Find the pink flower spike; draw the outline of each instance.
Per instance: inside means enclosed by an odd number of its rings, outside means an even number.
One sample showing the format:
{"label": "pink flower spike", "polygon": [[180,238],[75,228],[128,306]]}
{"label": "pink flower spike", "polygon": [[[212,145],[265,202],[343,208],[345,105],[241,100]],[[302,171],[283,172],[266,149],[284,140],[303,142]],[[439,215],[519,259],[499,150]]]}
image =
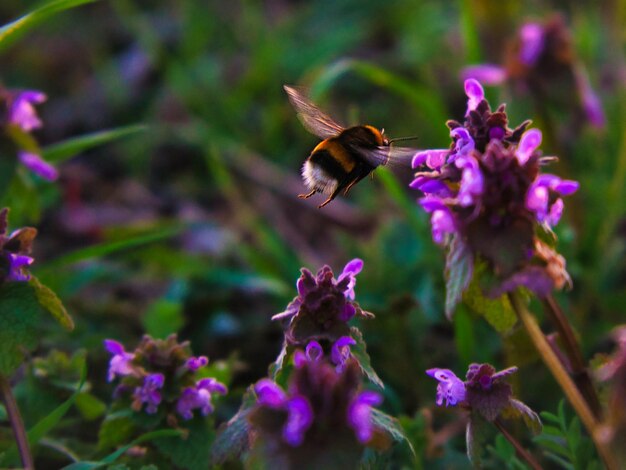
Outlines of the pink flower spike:
{"label": "pink flower spike", "polygon": [[540,145],[542,141],[542,134],[540,130],[536,129],[530,129],[523,134],[521,138],[515,154],[519,162],[520,166],[524,166],[533,153]]}
{"label": "pink flower spike", "polygon": [[30,170],[48,181],[53,181],[57,179],[59,174],[57,169],[52,165],[44,160],[43,160],[41,156],[35,153],[23,151],[19,151],[18,155],[20,162]]}

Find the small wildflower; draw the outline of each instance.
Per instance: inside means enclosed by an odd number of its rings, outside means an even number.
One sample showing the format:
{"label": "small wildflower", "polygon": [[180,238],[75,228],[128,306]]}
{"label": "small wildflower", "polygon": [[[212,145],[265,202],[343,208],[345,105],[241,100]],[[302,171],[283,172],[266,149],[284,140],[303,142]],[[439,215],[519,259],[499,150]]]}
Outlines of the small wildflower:
{"label": "small wildflower", "polygon": [[428,375],[438,380],[436,403],[438,406],[442,406],[445,401],[445,406],[455,406],[465,400],[465,385],[451,370],[435,368],[425,371]]}
{"label": "small wildflower", "polygon": [[26,133],[41,127],[42,123],[37,114],[34,105],[43,103],[47,98],[45,94],[41,92],[33,90],[18,92],[13,94],[10,99],[8,115],[8,122],[19,127]]}
{"label": "small wildflower", "polygon": [[149,374],[144,378],[142,386],[136,388],[133,395],[134,399],[133,408],[139,411],[144,404],[146,404],[146,412],[149,414],[153,414],[157,412],[157,407],[161,402],[162,398],[160,390],[164,384],[164,375],[160,373],[153,374]]}
{"label": "small wildflower", "polygon": [[227,387],[213,378],[207,378],[199,380],[194,387],[188,387],[184,389],[176,405],[176,412],[186,420],[193,418],[193,410],[199,408],[202,415],[205,416],[213,412],[212,397],[211,393],[218,393],[224,396],[227,392]]}
{"label": "small wildflower", "polygon": [[[571,107],[572,103],[581,110],[591,125],[601,129],[606,125],[606,120],[600,99],[591,86],[586,73],[576,56],[571,35],[566,26],[564,19],[559,15],[554,15],[543,23],[529,22],[522,24],[506,48],[503,65],[487,64],[472,65],[464,68],[461,74],[463,80],[475,79],[487,85],[499,85],[508,80],[519,85],[517,89],[532,93],[542,102],[550,99],[557,100],[559,96],[567,96],[569,101],[558,103],[561,108]],[[578,102],[569,99],[570,95],[578,95]],[[565,89],[569,89],[571,93],[561,93]]]}
{"label": "small wildflower", "polygon": [[332,270],[327,266],[322,267],[315,276],[306,267],[301,270],[302,274],[297,283],[298,294],[284,312],[274,315],[272,320],[285,320],[286,338],[289,343],[303,346],[313,340],[325,340],[334,341],[341,337],[349,335],[349,327],[346,323],[355,316],[368,317],[373,315],[361,310],[358,304],[354,302],[355,294],[356,275],[362,270],[363,262],[359,259],[354,259],[347,264],[337,279],[334,278]]}
{"label": "small wildflower", "polygon": [[322,347],[319,342],[313,340],[309,342],[304,351],[298,350],[294,353],[294,362],[297,367],[301,367],[308,361],[315,362],[320,361],[324,354],[324,351]]}
{"label": "small wildflower", "polygon": [[107,339],[104,342],[105,347],[109,353],[114,354],[109,363],[108,375],[107,379],[109,383],[114,380],[116,376],[122,377],[128,375],[135,374],[135,369],[131,363],[135,357],[135,354],[126,352],[124,346],[115,340]]}
{"label": "small wildflower", "polygon": [[53,181],[57,179],[59,175],[58,171],[54,166],[42,159],[42,157],[36,153],[24,151],[19,151],[18,154],[19,159],[22,164],[34,173],[49,181]]}
{"label": "small wildflower", "polygon": [[[561,288],[569,278],[565,271],[564,260],[550,248],[535,237],[535,223],[555,226],[560,221],[564,206],[562,198],[573,194],[578,188],[578,183],[549,174],[539,174],[540,166],[544,161],[540,151],[541,131],[527,128],[529,121],[524,122],[515,129],[509,129],[504,104],[492,111],[482,92],[482,86],[475,80],[467,80],[468,107],[464,123],[448,121],[452,142],[441,164],[441,150],[421,151],[415,158],[417,162],[426,163],[427,170],[418,172],[410,186],[425,193],[419,202],[426,212],[430,213],[433,239],[436,243],[463,246],[471,268],[477,260],[486,261],[500,282],[492,288],[491,295],[499,295],[523,285],[541,295],[546,295],[554,288]],[[428,165],[428,158],[437,163],[433,169]]]}
{"label": "small wildflower", "polygon": [[120,377],[120,382],[114,393],[114,400],[124,402],[130,398],[130,407],[138,413],[145,407],[145,413],[154,414],[161,410],[169,425],[176,425],[176,414],[186,420],[192,419],[194,410],[199,408],[201,415],[206,416],[213,411],[212,396],[215,392],[222,395],[228,393],[225,385],[210,377],[197,378],[197,371],[208,364],[208,358],[204,356],[192,356],[188,342],[178,343],[176,335],[170,335],[166,340],[157,340],[145,335],[137,348],[131,352],[127,352],[122,344],[114,340],[105,340],[104,344],[107,351],[113,355],[109,363],[108,382]]}
{"label": "small wildflower", "polygon": [[9,210],[5,208],[0,211],[0,284],[4,281],[25,282],[30,280],[31,276],[27,269],[35,260],[30,255],[32,249],[32,243],[37,233],[36,229],[28,227],[17,230],[7,235]]}
{"label": "small wildflower", "polygon": [[354,429],[357,438],[363,445],[371,440],[374,432],[374,428],[371,415],[372,407],[382,404],[382,396],[378,393],[371,391],[363,391],[354,398],[348,407],[348,415],[347,420],[350,426]]}
{"label": "small wildflower", "polygon": [[352,337],[348,336],[343,336],[336,341],[333,345],[331,351],[331,358],[332,362],[336,365],[337,372],[341,372],[345,366],[346,363],[351,356],[350,347],[351,345],[355,345],[356,341]]}
{"label": "small wildflower", "polygon": [[258,401],[249,416],[249,420],[254,430],[256,438],[262,442],[270,442],[269,446],[283,454],[293,462],[304,465],[308,456],[323,452],[344,452],[358,459],[364,445],[369,445],[373,439],[374,435],[382,432],[372,420],[372,407],[379,405],[382,401],[382,396],[375,392],[359,390],[361,372],[357,363],[350,359],[339,372],[327,362],[320,361],[306,362],[294,370],[286,391],[270,379],[261,379],[254,388]]}

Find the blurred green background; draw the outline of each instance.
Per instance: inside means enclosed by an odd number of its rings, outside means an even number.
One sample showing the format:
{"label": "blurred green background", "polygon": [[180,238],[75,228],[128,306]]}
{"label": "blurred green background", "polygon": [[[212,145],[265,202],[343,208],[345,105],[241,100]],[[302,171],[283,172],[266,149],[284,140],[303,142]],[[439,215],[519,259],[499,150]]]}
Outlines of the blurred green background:
{"label": "blurred green background", "polygon": [[[90,381],[105,402],[112,388],[104,384],[107,355],[102,349],[102,338],[116,338],[133,348],[144,332],[161,338],[172,332],[192,341],[193,352],[235,364],[232,392],[219,416],[225,420],[237,409],[243,388],[263,376],[281,347],[281,329],[269,319],[292,299],[301,265],[314,270],[329,263],[337,272],[355,256],[366,261],[356,289],[359,303],[378,317],[362,325],[373,365],[387,386],[384,407],[393,415],[406,415],[421,461],[444,468],[465,468],[464,441],[455,413],[433,409],[435,384],[423,371],[438,365],[462,374],[470,362],[488,361],[498,366],[520,365],[515,394],[537,410],[556,410],[561,393],[515,333],[503,340],[484,320],[462,305],[451,323],[443,315],[443,252],[431,241],[429,221],[415,202],[419,194],[407,187],[412,171],[380,169],[345,197],[318,211],[319,196],[305,201],[295,197],[305,189],[299,175],[302,163],[318,140],[301,126],[282,89],[283,84],[307,85],[319,106],[344,123],[370,123],[393,137],[416,135],[419,149],[448,147],[447,119],[462,119],[466,102],[459,71],[468,64],[502,62],[506,43],[526,19],[542,20],[559,11],[567,20],[579,59],[604,105],[609,124],[603,132],[587,127],[567,133],[568,109],[539,112],[535,103],[515,87],[487,88],[492,107],[506,101],[512,127],[530,117],[539,128],[554,130],[543,145],[544,153],[561,157],[549,172],[581,181],[581,190],[566,202],[565,216],[556,230],[575,288],[559,297],[580,336],[587,359],[610,348],[609,329],[624,321],[625,289],[626,70],[624,58],[626,2],[529,1],[285,1],[102,1],[58,14],[0,52],[0,68],[5,87],[40,89],[50,97],[40,109],[45,126],[37,135],[44,146],[78,134],[143,123],[146,130],[63,163],[58,185],[32,181],[5,203],[13,207],[12,223],[38,225],[35,274],[57,291],[73,314],[77,327],[69,336],[52,327],[42,339],[41,354],[54,347],[70,352],[87,347]],[[4,25],[37,4],[18,0],[2,0],[0,20]]]}

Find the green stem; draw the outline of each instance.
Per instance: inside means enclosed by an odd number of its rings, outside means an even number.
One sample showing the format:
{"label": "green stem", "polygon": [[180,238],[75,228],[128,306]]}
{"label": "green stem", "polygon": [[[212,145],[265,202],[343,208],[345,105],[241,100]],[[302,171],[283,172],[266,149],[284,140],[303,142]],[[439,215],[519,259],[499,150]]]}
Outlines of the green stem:
{"label": "green stem", "polygon": [[596,419],[602,420],[602,411],[598,396],[590,377],[579,345],[572,328],[567,318],[552,295],[542,299],[545,311],[555,326],[563,343],[564,349],[568,357],[572,371],[572,375],[577,386],[585,398],[593,413]]}
{"label": "green stem", "polygon": [[530,337],[542,359],[563,391],[565,395],[582,421],[595,445],[600,456],[608,470],[615,470],[619,468],[608,446],[600,436],[600,426],[578,389],[566,371],[542,332],[533,315],[529,312],[517,293],[510,293],[509,298],[517,315]]}
{"label": "green stem", "polygon": [[494,420],[494,424],[497,428],[504,436],[514,447],[517,452],[519,457],[526,461],[533,470],[542,470],[542,467],[535,459],[521,444],[515,437],[508,432],[508,431],[498,419]]}
{"label": "green stem", "polygon": [[30,452],[26,431],[15,399],[13,395],[9,381],[4,376],[0,375],[0,393],[4,402],[7,414],[12,427],[23,466],[25,470],[34,470],[34,465],[32,456]]}

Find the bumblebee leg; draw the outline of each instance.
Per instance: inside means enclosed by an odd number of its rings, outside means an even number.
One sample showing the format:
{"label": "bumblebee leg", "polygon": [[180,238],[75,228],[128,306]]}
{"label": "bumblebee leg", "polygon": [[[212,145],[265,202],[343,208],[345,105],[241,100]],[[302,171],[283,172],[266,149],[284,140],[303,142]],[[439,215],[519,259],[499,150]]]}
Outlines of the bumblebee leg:
{"label": "bumblebee leg", "polygon": [[342,188],[342,187],[340,184],[335,191],[328,197],[329,198],[317,207],[320,209],[325,206],[329,203],[338,195]]}
{"label": "bumblebee leg", "polygon": [[358,179],[355,179],[351,182],[349,183],[344,192],[344,195],[347,195],[351,188],[359,181],[360,181],[360,178],[356,178]]}
{"label": "bumblebee leg", "polygon": [[299,193],[298,198],[304,199],[307,199],[314,195],[316,192],[316,190],[312,190],[310,193],[306,194],[300,194]]}

